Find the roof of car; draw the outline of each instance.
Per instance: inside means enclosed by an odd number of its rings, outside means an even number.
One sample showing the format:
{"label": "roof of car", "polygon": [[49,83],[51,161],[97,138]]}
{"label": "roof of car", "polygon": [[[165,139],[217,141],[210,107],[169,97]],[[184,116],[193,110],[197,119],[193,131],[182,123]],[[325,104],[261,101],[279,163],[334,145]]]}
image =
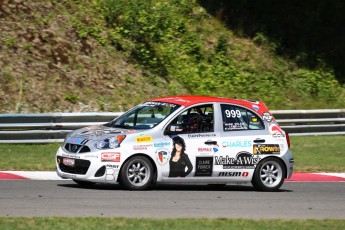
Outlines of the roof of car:
{"label": "roof of car", "polygon": [[266,107],[263,102],[257,101],[246,100],[233,98],[228,98],[209,96],[192,96],[183,95],[179,96],[171,96],[156,98],[149,101],[166,102],[182,105],[186,107],[192,105],[200,103],[211,102],[217,102],[230,103],[244,106],[251,109],[254,109],[260,113],[268,111]]}

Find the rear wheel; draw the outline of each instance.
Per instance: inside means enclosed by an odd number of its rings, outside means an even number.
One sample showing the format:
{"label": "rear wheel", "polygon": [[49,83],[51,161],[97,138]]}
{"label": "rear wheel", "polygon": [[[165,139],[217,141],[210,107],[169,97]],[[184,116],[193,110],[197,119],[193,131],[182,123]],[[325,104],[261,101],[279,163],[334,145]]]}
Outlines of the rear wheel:
{"label": "rear wheel", "polygon": [[269,158],[261,160],[256,169],[252,180],[252,183],[255,189],[262,191],[277,191],[282,185],[284,181],[285,169],[282,164],[280,160],[273,158]]}
{"label": "rear wheel", "polygon": [[145,157],[141,156],[137,156],[128,160],[124,165],[120,173],[121,180],[121,184],[128,189],[133,190],[143,190],[147,188],[147,187],[151,185],[153,178],[153,168],[151,163],[150,160]]}

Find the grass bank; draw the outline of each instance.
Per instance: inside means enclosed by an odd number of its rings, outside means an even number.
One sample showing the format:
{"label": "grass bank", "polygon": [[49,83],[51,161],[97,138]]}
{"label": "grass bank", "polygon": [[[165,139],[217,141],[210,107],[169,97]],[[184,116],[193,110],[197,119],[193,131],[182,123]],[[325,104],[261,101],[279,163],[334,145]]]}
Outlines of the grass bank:
{"label": "grass bank", "polygon": [[315,230],[328,229],[339,230],[345,229],[345,220],[310,220],[312,219],[304,220],[258,220],[236,219],[227,219],[223,218],[217,219],[207,219],[203,218],[199,219],[145,219],[123,218],[98,218],[94,217],[82,218],[13,218],[6,218],[0,217],[0,228],[3,229],[57,229],[55,230],[62,229],[104,229],[142,229],[140,230],[148,229],[152,230],[165,229],[173,230],[174,229],[208,229],[220,230],[243,229],[249,230],[268,229],[286,230],[297,229],[311,229]]}
{"label": "grass bank", "polygon": [[[345,150],[344,146],[345,140],[345,136],[337,135],[339,136],[295,136],[291,137],[291,149],[294,155],[295,161],[295,172],[345,172]],[[1,159],[0,164],[0,170],[55,170],[55,166],[54,162],[55,154],[60,144],[56,143],[50,144],[0,144],[0,155]]]}
{"label": "grass bank", "polygon": [[[302,51],[295,57],[282,53],[283,48],[279,42],[268,37],[257,20],[249,21],[252,28],[260,29],[250,36],[241,36],[229,29],[219,17],[209,14],[209,8],[200,3],[206,1],[188,0],[162,0],[158,1],[138,0],[134,1],[122,0],[108,0],[20,1],[2,0],[0,4],[0,23],[1,27],[0,40],[0,113],[27,113],[101,111],[124,111],[145,100],[161,96],[186,94],[244,98],[264,101],[270,109],[298,109],[345,108],[345,86],[337,81],[334,69],[320,56],[316,56],[315,64],[310,68],[302,64],[308,55]],[[207,1],[212,6],[223,5],[232,2],[229,18],[237,14],[245,18],[235,16],[241,23],[249,18],[240,11],[243,4],[254,4],[246,1]],[[296,35],[290,37],[289,41],[310,41],[292,30]],[[322,33],[339,48],[337,53],[343,55],[340,42],[334,42],[328,33]],[[269,18],[279,31],[286,31],[286,27]],[[298,18],[289,17],[289,21],[297,23],[299,29],[302,24]],[[268,4],[261,8],[267,10],[281,5]],[[316,21],[304,20],[317,25],[328,20],[320,19]],[[327,26],[327,31],[332,31],[338,36],[340,32],[332,27]],[[328,41],[313,34],[313,41]],[[315,11],[307,16],[323,16]],[[290,1],[287,6],[299,5]],[[343,59],[336,60],[343,67]],[[334,55],[336,50],[326,49]],[[221,8],[216,13],[225,14]],[[309,26],[301,31],[310,31]],[[296,6],[296,12],[300,12]]]}

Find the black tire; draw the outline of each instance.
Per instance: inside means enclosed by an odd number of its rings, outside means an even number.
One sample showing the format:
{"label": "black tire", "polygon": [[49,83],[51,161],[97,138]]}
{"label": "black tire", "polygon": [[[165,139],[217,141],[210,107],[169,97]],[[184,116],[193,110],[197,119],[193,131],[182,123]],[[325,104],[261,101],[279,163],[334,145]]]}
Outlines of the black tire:
{"label": "black tire", "polygon": [[81,185],[83,187],[91,187],[95,185],[96,183],[95,182],[85,181],[77,180],[73,179],[73,181],[79,185]]}
{"label": "black tire", "polygon": [[256,190],[263,191],[270,191],[268,192],[277,191],[281,187],[284,182],[285,178],[285,173],[286,175],[285,169],[282,163],[279,159],[271,158],[266,158],[262,160],[261,160],[257,166],[252,179],[252,184]]}
{"label": "black tire", "polygon": [[152,165],[150,161],[150,160],[145,157],[141,156],[135,156],[127,161],[123,166],[120,173],[120,180],[122,185],[126,188],[130,190],[144,190],[148,188],[152,183],[154,174]]}

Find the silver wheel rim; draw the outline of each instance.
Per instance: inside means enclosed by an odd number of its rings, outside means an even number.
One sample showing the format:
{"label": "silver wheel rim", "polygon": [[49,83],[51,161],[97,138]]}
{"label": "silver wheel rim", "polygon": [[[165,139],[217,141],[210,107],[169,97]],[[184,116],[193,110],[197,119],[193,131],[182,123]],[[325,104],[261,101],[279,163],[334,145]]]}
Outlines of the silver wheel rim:
{"label": "silver wheel rim", "polygon": [[282,169],[280,165],[277,162],[273,161],[266,161],[262,166],[260,170],[260,179],[265,186],[268,187],[274,187],[278,185],[281,181],[283,176],[282,173]]}
{"label": "silver wheel rim", "polygon": [[138,160],[133,160],[129,165],[127,171],[127,177],[129,182],[133,185],[137,187],[139,187],[145,185],[148,181],[150,177],[150,172],[149,167],[145,162]]}

